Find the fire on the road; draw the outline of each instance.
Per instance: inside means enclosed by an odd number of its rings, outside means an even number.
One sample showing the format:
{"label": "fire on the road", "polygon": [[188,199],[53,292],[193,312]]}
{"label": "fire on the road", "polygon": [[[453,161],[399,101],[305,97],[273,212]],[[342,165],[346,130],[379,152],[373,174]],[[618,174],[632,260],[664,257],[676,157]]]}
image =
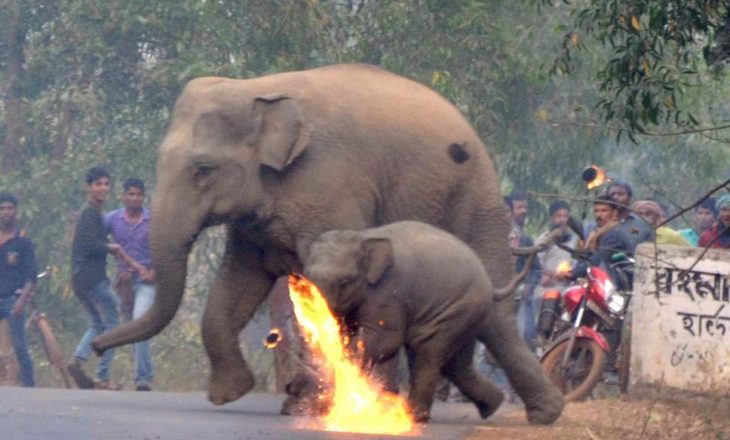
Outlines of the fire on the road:
{"label": "fire on the road", "polygon": [[326,376],[334,378],[328,392],[331,393],[332,406],[328,414],[322,418],[324,430],[331,431],[398,435],[403,434],[414,434],[414,424],[405,401],[400,396],[384,392],[382,386],[363,373],[350,357],[341,336],[339,324],[332,314],[326,302],[316,286],[302,276],[292,274],[289,278],[289,291],[298,324],[317,363],[325,369]]}

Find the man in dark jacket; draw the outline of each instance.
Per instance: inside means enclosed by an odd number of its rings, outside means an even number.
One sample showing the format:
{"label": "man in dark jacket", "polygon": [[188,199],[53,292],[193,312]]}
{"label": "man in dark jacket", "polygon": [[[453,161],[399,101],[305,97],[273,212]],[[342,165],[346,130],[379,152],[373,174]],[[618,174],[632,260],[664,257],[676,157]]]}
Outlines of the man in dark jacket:
{"label": "man in dark jacket", "polygon": [[626,182],[616,179],[607,186],[607,193],[613,201],[617,203],[617,219],[619,223],[618,227],[624,230],[633,243],[633,247],[643,242],[653,242],[655,238],[654,228],[647,222],[629,209],[632,203],[633,192],[631,186]]}
{"label": "man in dark jacket", "polygon": [[27,237],[26,232],[18,227],[16,222],[17,200],[14,195],[7,193],[0,193],[0,320],[4,319],[8,320],[12,344],[19,364],[19,374],[22,385],[26,387],[34,387],[33,363],[28,351],[25,335],[25,306],[33,295],[36,282],[37,272],[33,244]]}
{"label": "man in dark jacket", "polygon": [[628,277],[627,281],[629,285],[624,285],[622,279],[612,265],[620,255],[633,256],[637,243],[621,225],[619,218],[619,210],[612,196],[600,196],[594,201],[593,208],[597,228],[588,236],[584,245],[584,249],[589,252],[588,261],[581,261],[570,271],[562,275],[572,279],[586,275],[588,266],[598,266],[606,270],[612,277],[618,288],[629,288],[631,283],[630,272],[623,273]]}
{"label": "man in dark jacket", "polygon": [[121,388],[110,380],[110,367],[114,354],[114,349],[106,350],[96,368],[96,380],[92,380],[82,369],[82,365],[92,354],[91,340],[100,334],[118,325],[119,320],[117,300],[110,287],[110,281],[106,274],[106,257],[108,252],[126,260],[130,259],[118,244],[109,243],[103,220],[102,206],[108,195],[111,185],[108,171],[104,167],[96,166],[89,170],[86,177],[87,189],[87,200],[81,207],[75,230],[72,248],[72,286],[75,294],[90,316],[91,324],[79,343],[73,355],[73,359],[67,368],[79,388],[117,389]]}

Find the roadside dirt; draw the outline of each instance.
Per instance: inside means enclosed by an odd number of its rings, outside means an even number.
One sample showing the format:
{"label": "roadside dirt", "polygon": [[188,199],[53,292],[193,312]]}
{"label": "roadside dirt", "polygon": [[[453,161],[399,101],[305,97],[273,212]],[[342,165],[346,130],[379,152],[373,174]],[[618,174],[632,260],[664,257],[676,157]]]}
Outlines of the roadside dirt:
{"label": "roadside dirt", "polygon": [[530,426],[525,420],[523,411],[505,414],[506,423],[501,423],[497,426],[486,425],[477,428],[467,439],[471,440],[514,439],[525,440],[574,440],[578,439],[597,440],[615,439],[644,440],[664,439],[719,440],[730,440],[730,399],[713,399],[701,397],[691,397],[673,396],[654,397],[645,395],[641,397],[610,397],[582,402],[568,404],[562,416],[554,425],[547,427]]}

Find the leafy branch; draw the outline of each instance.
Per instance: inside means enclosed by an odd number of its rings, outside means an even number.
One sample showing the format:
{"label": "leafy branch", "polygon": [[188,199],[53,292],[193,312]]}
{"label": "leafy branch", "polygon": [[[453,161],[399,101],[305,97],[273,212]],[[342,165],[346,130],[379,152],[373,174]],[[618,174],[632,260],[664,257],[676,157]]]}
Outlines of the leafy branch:
{"label": "leafy branch", "polygon": [[[687,92],[701,83],[712,69],[718,70],[722,62],[730,58],[729,44],[730,35],[730,16],[727,3],[720,0],[685,0],[616,2],[609,0],[594,0],[586,3],[564,0],[560,4],[570,7],[570,23],[564,26],[566,33],[559,53],[550,72],[571,74],[576,64],[575,52],[588,49],[586,42],[590,39],[608,52],[608,59],[599,69],[596,75],[603,96],[596,105],[606,121],[618,121],[627,128],[619,132],[619,138],[625,132],[634,143],[636,134],[658,135],[650,132],[646,127],[669,124],[681,127],[695,127],[701,124],[698,117],[686,107]],[[540,6],[558,6],[551,0],[537,0]]]}
{"label": "leafy branch", "polygon": [[[730,129],[730,124],[722,125],[709,127],[691,128],[678,131],[659,132],[645,131],[640,134],[646,136],[665,137],[686,135],[700,133],[719,131]],[[554,121],[546,121],[546,124],[558,127],[561,126],[573,126],[592,129],[598,129],[607,131],[622,132],[629,134],[629,129],[623,127],[602,125],[597,123],[584,123],[565,121],[566,122]],[[712,139],[721,142],[730,143],[730,141],[725,139]]]}

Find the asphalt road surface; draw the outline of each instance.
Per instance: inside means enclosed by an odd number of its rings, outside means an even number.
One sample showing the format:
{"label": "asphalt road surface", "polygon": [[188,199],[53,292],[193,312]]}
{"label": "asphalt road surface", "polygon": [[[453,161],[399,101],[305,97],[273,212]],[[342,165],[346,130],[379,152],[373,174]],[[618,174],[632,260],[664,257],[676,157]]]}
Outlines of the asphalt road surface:
{"label": "asphalt road surface", "polygon": [[[281,416],[278,412],[284,396],[273,394],[250,394],[235,402],[219,407],[209,404],[204,393],[180,393],[46,389],[41,388],[31,389],[8,387],[0,389],[0,440],[77,440],[90,439],[111,440],[132,439],[136,440],[221,439],[371,439],[395,437],[380,435],[326,432],[306,427],[312,421],[306,418]],[[436,439],[464,439],[480,425],[499,425],[500,421],[513,420],[521,414],[520,418],[524,419],[523,409],[513,406],[504,406],[488,421],[481,420],[473,406],[466,403],[438,403],[434,406],[431,423],[419,427],[419,438]]]}

